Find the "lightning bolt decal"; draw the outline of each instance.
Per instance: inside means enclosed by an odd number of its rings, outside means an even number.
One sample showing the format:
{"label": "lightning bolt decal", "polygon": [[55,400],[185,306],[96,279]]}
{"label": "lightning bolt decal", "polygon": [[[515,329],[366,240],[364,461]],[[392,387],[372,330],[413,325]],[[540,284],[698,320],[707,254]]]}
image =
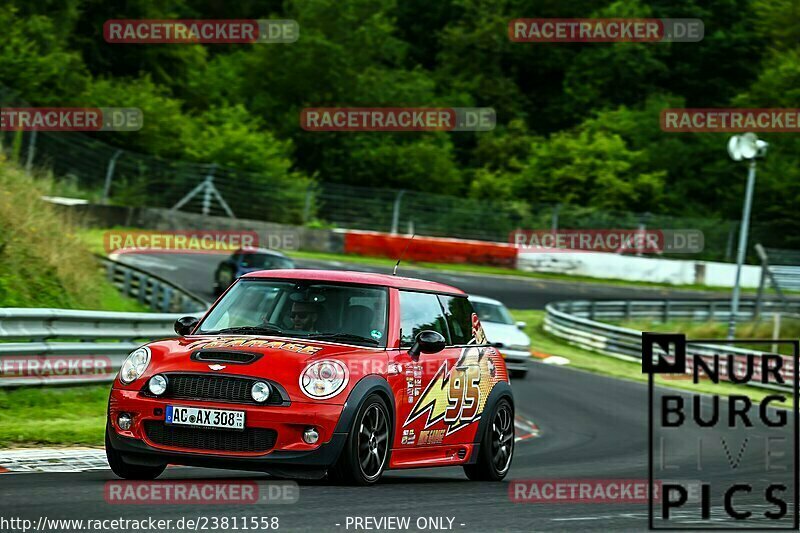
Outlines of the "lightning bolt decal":
{"label": "lightning bolt decal", "polygon": [[427,412],[429,417],[424,427],[427,428],[444,418],[445,412],[449,404],[448,399],[449,381],[450,377],[447,367],[447,361],[444,362],[422,394],[419,401],[415,405],[405,423],[404,426],[415,420]]}
{"label": "lightning bolt decal", "polygon": [[443,420],[447,427],[446,435],[452,434],[480,418],[488,391],[496,380],[488,365],[489,359],[484,357],[485,349],[478,347],[464,348],[458,360],[452,368],[448,369],[447,361],[443,362],[411,411],[403,427],[426,414],[427,418],[424,427],[426,429]]}

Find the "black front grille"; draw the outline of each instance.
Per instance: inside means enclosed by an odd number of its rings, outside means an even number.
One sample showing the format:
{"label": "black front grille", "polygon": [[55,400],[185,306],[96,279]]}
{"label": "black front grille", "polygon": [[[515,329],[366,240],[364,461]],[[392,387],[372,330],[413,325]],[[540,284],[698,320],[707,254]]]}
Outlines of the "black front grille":
{"label": "black front grille", "polygon": [[252,384],[259,380],[249,378],[226,376],[219,376],[199,374],[167,374],[168,386],[163,398],[224,401],[229,402],[264,405],[281,405],[288,402],[288,397],[284,397],[276,383],[269,382],[273,390],[268,400],[262,404],[259,404],[252,399],[251,392]]}
{"label": "black front grille", "polygon": [[160,421],[149,420],[144,422],[144,428],[148,439],[154,443],[165,446],[202,450],[233,452],[266,452],[274,447],[277,437],[277,433],[274,429],[250,428],[240,431],[209,429],[168,425]]}

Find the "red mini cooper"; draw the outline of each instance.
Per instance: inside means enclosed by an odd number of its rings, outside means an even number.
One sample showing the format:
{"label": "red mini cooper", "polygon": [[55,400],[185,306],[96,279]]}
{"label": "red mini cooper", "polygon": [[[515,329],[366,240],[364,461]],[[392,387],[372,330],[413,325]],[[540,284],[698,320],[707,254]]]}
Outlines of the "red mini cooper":
{"label": "red mini cooper", "polygon": [[387,275],[311,270],[275,270],[249,273],[234,283],[201,320],[187,316],[176,321],[177,338],[152,342],[132,352],[122,366],[110,394],[106,440],[107,457],[114,473],[126,479],[153,479],[160,475],[168,463],[266,472],[281,476],[330,479],[364,485],[376,483],[386,469],[462,465],[470,480],[499,480],[507,476],[514,449],[514,401],[502,355],[486,341],[480,322],[464,292],[438,283]]}

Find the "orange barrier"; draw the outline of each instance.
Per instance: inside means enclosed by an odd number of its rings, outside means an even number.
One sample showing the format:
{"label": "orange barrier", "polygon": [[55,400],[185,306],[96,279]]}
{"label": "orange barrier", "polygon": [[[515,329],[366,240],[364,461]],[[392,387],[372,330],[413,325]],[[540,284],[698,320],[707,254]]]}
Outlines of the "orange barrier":
{"label": "orange barrier", "polygon": [[[481,241],[415,236],[403,259],[414,261],[446,263],[463,263],[500,266],[512,268],[516,268],[517,250],[513,245]],[[344,253],[371,256],[387,257],[395,259],[400,257],[411,237],[407,235],[392,235],[383,233],[349,230],[345,232],[344,245]]]}

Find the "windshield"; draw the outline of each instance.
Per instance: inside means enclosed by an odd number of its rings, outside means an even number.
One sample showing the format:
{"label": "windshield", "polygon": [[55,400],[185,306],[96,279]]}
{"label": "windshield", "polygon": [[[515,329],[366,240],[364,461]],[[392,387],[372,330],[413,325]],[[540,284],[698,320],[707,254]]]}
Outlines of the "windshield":
{"label": "windshield", "polygon": [[478,302],[472,301],[473,308],[482,322],[498,323],[511,325],[515,323],[513,320],[507,309],[501,305],[482,302]]}
{"label": "windshield", "polygon": [[367,346],[386,347],[387,292],[385,288],[323,283],[312,281],[301,281],[250,279],[243,279],[236,283],[201,324],[198,333],[205,334],[253,334],[318,339]]}
{"label": "windshield", "polygon": [[245,268],[274,269],[290,269],[294,268],[294,264],[290,259],[274,255],[262,253],[242,253],[241,266]]}

